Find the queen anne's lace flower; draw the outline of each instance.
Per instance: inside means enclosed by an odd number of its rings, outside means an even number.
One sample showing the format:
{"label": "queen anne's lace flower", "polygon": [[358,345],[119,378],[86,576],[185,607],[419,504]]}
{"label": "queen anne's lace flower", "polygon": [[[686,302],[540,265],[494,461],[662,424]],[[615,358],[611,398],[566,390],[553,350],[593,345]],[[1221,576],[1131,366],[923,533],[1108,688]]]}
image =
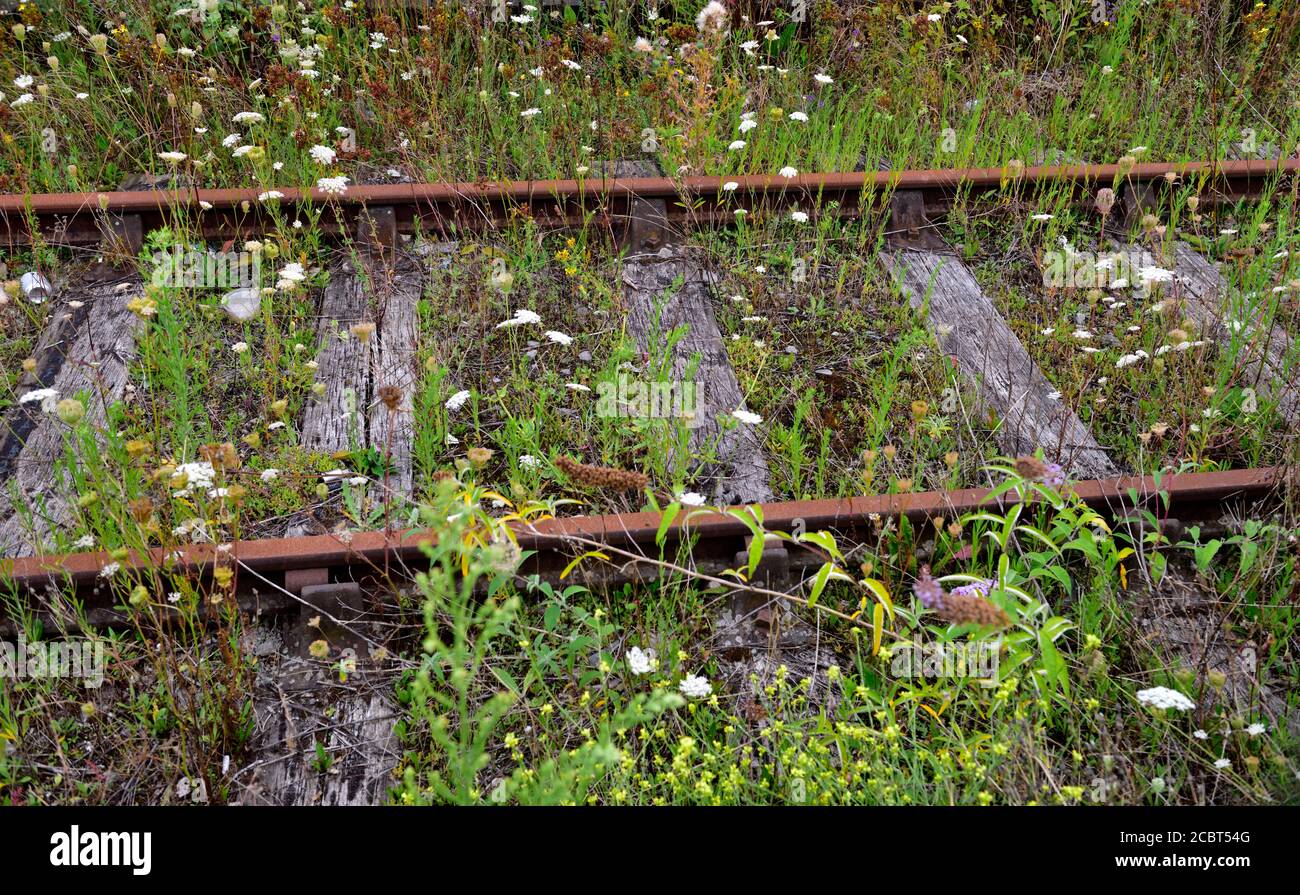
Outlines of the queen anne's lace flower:
{"label": "queen anne's lace flower", "polygon": [[1195,703],[1184,694],[1166,687],[1158,686],[1138,691],[1136,695],[1139,702],[1156,708],[1183,711],[1195,709]]}
{"label": "queen anne's lace flower", "polygon": [[497,329],[541,323],[541,319],[539,315],[533,311],[528,309],[518,309],[512,318],[503,321],[497,325]]}
{"label": "queen anne's lace flower", "polygon": [[712,694],[712,687],[707,678],[695,675],[689,675],[679,683],[679,689],[683,694],[689,698],[703,698]]}
{"label": "queen anne's lace flower", "polygon": [[445,408],[449,411],[454,412],[459,410],[471,396],[471,392],[467,390],[461,390],[450,397],[445,403]]}
{"label": "queen anne's lace flower", "polygon": [[629,668],[634,675],[645,675],[657,669],[657,658],[654,649],[643,650],[638,647],[633,647],[627,653],[625,657],[628,663]]}

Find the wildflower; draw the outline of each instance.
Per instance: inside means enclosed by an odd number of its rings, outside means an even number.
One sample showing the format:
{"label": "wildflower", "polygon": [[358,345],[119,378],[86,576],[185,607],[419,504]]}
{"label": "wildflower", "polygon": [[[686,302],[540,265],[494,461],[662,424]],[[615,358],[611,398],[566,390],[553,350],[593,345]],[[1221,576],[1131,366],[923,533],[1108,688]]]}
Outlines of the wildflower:
{"label": "wildflower", "polygon": [[40,402],[42,411],[49,413],[56,412],[58,392],[52,388],[41,388],[28,391],[18,400],[20,404]]}
{"label": "wildflower", "polygon": [[158,153],[159,158],[172,164],[178,164],[186,160],[187,154],[183,152],[175,151],[167,151]]}
{"label": "wildflower", "polygon": [[333,163],[336,157],[336,152],[330,147],[318,144],[314,146],[308,151],[313,160],[322,165],[329,165]]}
{"label": "wildflower", "polygon": [[540,466],[540,462],[537,457],[529,454],[523,454],[518,459],[518,463],[521,468],[535,469]]}
{"label": "wildflower", "polygon": [[754,56],[759,45],[759,41],[755,40],[749,40],[740,44],[740,47],[747,56]]}
{"label": "wildflower", "polygon": [[1226,758],[1219,758],[1214,763],[1214,768],[1221,770],[1226,770],[1231,768],[1231,761]]}
{"label": "wildflower", "polygon": [[100,569],[99,577],[106,578],[111,578],[122,568],[119,562],[109,562]]}
{"label": "wildflower", "polygon": [[814,74],[814,80],[823,85],[829,85],[834,83],[833,78],[823,73]]}
{"label": "wildflower", "polygon": [[747,145],[745,141],[741,140],[735,140],[729,144],[728,149],[730,151],[736,151],[743,150]]}
{"label": "wildflower", "polygon": [[306,275],[302,264],[295,262],[288,264],[278,272],[279,279],[276,288],[285,291],[291,291],[300,283],[305,279]]}
{"label": "wildflower", "polygon": [[274,480],[279,476],[280,472],[278,469],[272,468],[266,468],[260,475],[261,480],[268,483]]}
{"label": "wildflower", "polygon": [[336,176],[319,178],[316,185],[319,190],[331,195],[340,195],[346,192],[347,186],[349,179],[346,175],[340,175]]}
{"label": "wildflower", "polygon": [[561,59],[561,64],[572,70],[578,71],[582,69],[582,66],[574,60],[566,59]]}
{"label": "wildflower", "polygon": [[31,87],[34,82],[33,76],[24,74],[14,79],[13,84],[21,90],[25,90],[30,87]]}
{"label": "wildflower", "polygon": [[925,608],[937,611],[943,607],[944,590],[941,584],[930,575],[929,566],[923,566],[913,586],[913,592]]}
{"label": "wildflower", "polygon": [[785,166],[777,173],[782,177],[788,179],[792,178],[798,175],[798,170],[791,166]]}
{"label": "wildflower", "polygon": [[545,333],[546,338],[552,342],[561,345],[566,346],[572,343],[572,337],[562,332],[552,330]]}
{"label": "wildflower", "polygon": [[589,392],[592,390],[587,386],[580,383],[566,383],[565,387],[571,390],[579,392]]}
{"label": "wildflower", "polygon": [[541,317],[530,309],[517,309],[513,317],[496,325],[497,329],[526,325],[541,323]]}
{"label": "wildflower", "polygon": [[15,99],[11,104],[11,108],[17,108],[33,102],[34,96],[29,93],[24,93]]}
{"label": "wildflower", "polygon": [[638,37],[633,45],[633,51],[641,53],[653,53],[653,47],[649,40],[644,37]]}
{"label": "wildflower", "polygon": [[712,686],[705,676],[688,675],[679,685],[680,692],[689,698],[695,699],[708,697],[712,692]]}
{"label": "wildflower", "polygon": [[1193,736],[1198,739],[1203,740],[1207,740],[1209,735],[1204,729],[1198,729],[1193,732]]}
{"label": "wildflower", "polygon": [[1195,703],[1184,694],[1166,687],[1158,686],[1138,691],[1135,696],[1142,704],[1161,709],[1172,709],[1178,711],[1185,711],[1195,709]]}
{"label": "wildflower", "polygon": [[952,589],[951,596],[958,597],[978,597],[983,598],[988,596],[997,582],[993,579],[981,579],[981,580],[957,587]]}
{"label": "wildflower", "polygon": [[1173,272],[1169,270],[1155,266],[1145,266],[1140,269],[1139,273],[1139,277],[1143,284],[1148,284],[1154,282],[1167,282],[1172,280],[1174,276]]}
{"label": "wildflower", "polygon": [[238,133],[232,133],[224,137],[222,141],[223,147],[230,148],[239,144],[242,138],[242,135]]}
{"label": "wildflower", "polygon": [[1252,737],[1258,736],[1266,732],[1266,726],[1262,723],[1253,723],[1246,728],[1247,734]]}
{"label": "wildflower", "polygon": [[1053,215],[1045,213],[1041,213],[1032,215],[1032,220],[1039,222],[1045,222],[1053,219]]}
{"label": "wildflower", "polygon": [[1109,188],[1104,188],[1099,190],[1095,199],[1095,206],[1099,213],[1104,217],[1108,216],[1116,201],[1116,197],[1113,189]]}
{"label": "wildflower", "polygon": [[751,118],[746,118],[741,121],[738,127],[739,133],[744,134],[758,126],[758,122]]}
{"label": "wildflower", "polygon": [[533,107],[523,110],[520,114],[521,117],[526,118],[531,118],[541,113],[541,108]]}
{"label": "wildflower", "polygon": [[678,501],[685,506],[692,506],[696,507],[704,505],[706,500],[704,496],[695,492],[688,492],[678,494]]}
{"label": "wildflower", "polygon": [[469,390],[462,390],[457,392],[446,401],[444,406],[448,411],[455,412],[461,409],[472,394]]}
{"label": "wildflower", "polygon": [[1023,456],[1016,459],[1015,464],[1016,471],[1024,478],[1055,486],[1059,486],[1065,483],[1064,469],[1057,463],[1047,463],[1033,456]]}
{"label": "wildflower", "polygon": [[702,34],[707,32],[720,33],[726,31],[729,14],[725,6],[716,0],[711,0],[708,4],[699,11],[696,20],[697,30]]}
{"label": "wildflower", "polygon": [[170,480],[170,484],[174,488],[173,497],[188,497],[192,494],[194,489],[207,489],[212,487],[216,475],[216,471],[212,463],[207,461],[200,461],[183,464],[177,468]]}
{"label": "wildflower", "polygon": [[744,423],[754,425],[762,423],[762,416],[742,408],[732,411],[732,416]]}
{"label": "wildflower", "polygon": [[789,114],[789,118],[794,121],[804,123],[809,120],[809,116],[804,112],[800,111],[796,111]]}
{"label": "wildflower", "polygon": [[241,354],[245,353],[250,349],[247,343],[243,341],[238,341],[231,346],[232,350],[237,354]]}
{"label": "wildflower", "polygon": [[67,425],[75,425],[85,417],[85,407],[82,402],[73,398],[67,398],[56,402],[55,411],[59,419]]}
{"label": "wildflower", "polygon": [[284,198],[284,194],[280,191],[276,190],[268,190],[259,194],[258,201],[265,202]]}
{"label": "wildflower", "polygon": [[939,13],[932,13],[927,15],[927,22],[932,23],[936,23],[940,21],[942,17]]}
{"label": "wildflower", "polygon": [[233,122],[238,124],[249,123],[259,123],[264,121],[264,117],[261,113],[250,111],[243,111],[233,116]]}
{"label": "wildflower", "polygon": [[640,676],[656,670],[657,666],[657,658],[654,649],[643,650],[638,647],[634,647],[626,653],[625,658],[632,674]]}
{"label": "wildflower", "polygon": [[728,181],[723,184],[721,188],[724,192],[734,192],[738,188],[739,184],[735,181]]}
{"label": "wildflower", "polygon": [[791,212],[791,219],[797,223],[806,223],[809,218],[806,212],[796,210]]}

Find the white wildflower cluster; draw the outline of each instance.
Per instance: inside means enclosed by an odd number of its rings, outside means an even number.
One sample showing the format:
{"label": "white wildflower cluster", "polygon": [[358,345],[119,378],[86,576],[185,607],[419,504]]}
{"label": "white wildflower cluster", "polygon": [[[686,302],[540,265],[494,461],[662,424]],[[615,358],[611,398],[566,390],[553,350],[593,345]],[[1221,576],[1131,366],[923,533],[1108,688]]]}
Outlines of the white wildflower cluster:
{"label": "white wildflower cluster", "polygon": [[1195,703],[1189,698],[1180,692],[1163,686],[1158,686],[1138,691],[1136,695],[1139,702],[1154,708],[1181,711],[1187,711],[1195,708]]}
{"label": "white wildflower cluster", "polygon": [[470,390],[460,390],[451,396],[445,403],[445,408],[450,412],[455,412],[461,409],[471,396]]}
{"label": "white wildflower cluster", "polygon": [[627,652],[625,657],[632,674],[639,676],[651,673],[657,669],[658,663],[655,650],[651,649],[643,650],[639,647],[634,647]]}
{"label": "white wildflower cluster", "polygon": [[514,314],[513,317],[497,324],[496,329],[516,327],[519,326],[537,324],[541,322],[540,316],[532,310],[526,309],[517,309]]}
{"label": "white wildflower cluster", "polygon": [[697,699],[706,698],[712,694],[712,686],[706,677],[695,675],[688,675],[679,683],[679,691],[688,698]]}
{"label": "white wildflower cluster", "polygon": [[202,461],[182,464],[176,470],[174,477],[184,476],[185,480],[184,486],[178,490],[173,492],[173,497],[191,497],[195,489],[207,490],[212,488],[216,475],[216,470],[210,462]]}
{"label": "white wildflower cluster", "polygon": [[20,404],[40,402],[41,410],[47,413],[55,412],[58,401],[58,391],[52,388],[41,388],[28,391],[18,400]]}

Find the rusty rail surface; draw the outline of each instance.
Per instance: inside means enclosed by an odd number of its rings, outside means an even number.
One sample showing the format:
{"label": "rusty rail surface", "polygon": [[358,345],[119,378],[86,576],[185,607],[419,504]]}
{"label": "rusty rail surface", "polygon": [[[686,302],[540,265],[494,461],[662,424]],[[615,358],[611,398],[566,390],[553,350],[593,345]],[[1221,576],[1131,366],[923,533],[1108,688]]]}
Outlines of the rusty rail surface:
{"label": "rusty rail surface", "polygon": [[[1018,175],[1005,168],[985,168],[801,174],[788,178],[777,175],[709,176],[460,183],[429,183],[351,186],[342,194],[329,194],[317,189],[282,188],[280,197],[262,202],[263,189],[188,189],[124,192],[0,195],[0,245],[29,245],[34,233],[50,244],[95,244],[115,235],[137,249],[141,234],[172,221],[183,222],[208,238],[235,239],[259,233],[271,205],[290,217],[306,206],[322,209],[320,223],[325,232],[390,243],[398,233],[424,232],[438,235],[498,229],[523,212],[544,226],[579,227],[594,218],[615,225],[633,216],[637,200],[664,200],[669,224],[710,226],[732,222],[735,208],[829,205],[828,211],[842,217],[855,217],[900,191],[916,194],[925,213],[943,213],[958,197],[1006,188],[1027,191],[1063,186],[1073,189],[1112,187],[1143,202],[1170,186],[1170,175],[1184,182],[1196,178],[1206,204],[1256,196],[1273,177],[1300,172],[1300,159],[1140,163],[1127,169],[1117,165],[1062,165],[1026,167]],[[730,181],[737,185],[731,192],[722,188]]]}
{"label": "rusty rail surface", "polygon": [[[411,530],[235,542],[223,551],[210,544],[136,552],[120,562],[122,579],[162,585],[166,580],[191,579],[207,585],[217,564],[234,569],[237,588],[276,600],[278,594],[300,590],[300,582],[380,580],[390,572],[401,578],[422,567],[424,556],[421,545],[435,537],[429,531]],[[1258,505],[1281,495],[1297,471],[1287,466],[1218,472],[1119,477],[1074,483],[1068,487],[1087,505],[1115,519],[1139,506],[1152,510],[1159,519],[1176,518],[1183,522],[1216,519],[1229,504]],[[829,531],[848,535],[862,533],[883,520],[905,517],[918,524],[939,516],[950,520],[976,509],[1011,505],[1015,492],[990,499],[991,488],[972,489],[772,503],[762,505],[764,528],[769,531]],[[518,572],[553,578],[575,553],[587,549],[580,541],[597,543],[657,558],[656,540],[662,517],[658,512],[555,518],[528,527],[514,525],[520,548],[535,552]],[[88,609],[110,610],[119,599],[100,574],[111,559],[107,553],[77,553],[0,560],[0,592],[26,597],[52,594],[73,595]],[[751,531],[740,519],[714,510],[679,514],[666,531],[667,555],[676,556],[679,547],[689,552],[693,564],[717,568],[733,566]],[[628,567],[602,579],[608,584],[644,577]],[[808,565],[792,558],[792,566]]]}

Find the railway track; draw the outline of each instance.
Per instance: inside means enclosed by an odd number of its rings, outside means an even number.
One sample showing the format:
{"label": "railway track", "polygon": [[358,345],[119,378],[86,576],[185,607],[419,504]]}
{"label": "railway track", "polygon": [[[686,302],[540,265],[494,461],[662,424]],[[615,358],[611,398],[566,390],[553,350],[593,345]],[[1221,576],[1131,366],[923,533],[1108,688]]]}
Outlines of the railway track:
{"label": "railway track", "polygon": [[[901,241],[896,259],[931,257],[932,242],[919,231],[958,199],[1012,188],[1026,195],[1036,190],[1119,188],[1124,204],[1139,209],[1178,182],[1196,181],[1205,205],[1255,196],[1278,177],[1300,173],[1300,159],[1238,161],[983,169],[679,178],[626,175],[650,169],[643,166],[610,167],[606,176],[586,180],[354,186],[341,195],[284,188],[274,200],[283,215],[307,204],[326,206],[326,232],[351,233],[364,241],[393,247],[402,233],[433,232],[447,235],[502,226],[522,209],[535,219],[559,227],[579,227],[596,215],[631,234],[633,253],[651,254],[687,226],[711,226],[731,222],[736,199],[757,207],[804,206],[814,198],[842,216],[859,216],[879,199]],[[128,242],[137,246],[146,232],[171,220],[189,219],[208,238],[231,240],[258,234],[267,205],[263,191],[246,190],[155,190],[0,197],[0,240],[13,248],[40,239],[56,244]],[[358,532],[345,540],[333,535],[236,542],[218,557],[214,545],[191,546],[174,555],[133,555],[122,564],[142,574],[210,581],[213,568],[228,560],[243,570],[247,594],[270,600],[301,595],[301,589],[373,577],[376,569],[419,568],[424,532]],[[1264,501],[1277,493],[1286,470],[1270,467],[1217,473],[1169,475],[1158,484],[1153,478],[1079,474],[1075,491],[1092,506],[1118,512],[1162,492],[1179,518],[1209,518],[1224,500]],[[797,523],[809,530],[861,531],[870,519],[906,516],[914,521],[969,512],[984,504],[987,489],[867,496],[836,500],[770,502],[762,489],[731,494],[727,503],[760,505],[766,523],[779,531]],[[523,549],[535,552],[525,571],[556,577],[576,543],[599,543],[649,555],[663,520],[653,512],[553,520],[515,532]],[[99,620],[119,619],[101,573],[112,559],[105,554],[42,555],[0,559],[0,579],[25,594],[66,589]],[[693,539],[692,561],[714,570],[732,566],[744,546],[745,526],[731,515],[710,514],[672,523],[668,540]],[[1059,410],[1022,422],[1019,448],[1045,444],[1039,430],[1068,422]],[[1042,391],[1044,383],[1031,362],[1023,383],[1012,377],[1002,394],[983,395],[996,410],[1021,386]],[[642,577],[634,561],[602,575],[608,584]],[[986,352],[1011,335],[983,332],[977,349]],[[1075,463],[1076,472],[1112,472],[1103,455],[1100,464]],[[983,358],[959,358],[979,365]]]}
{"label": "railway track", "polygon": [[[90,552],[0,560],[0,578],[18,597],[43,599],[58,593],[61,606],[83,609],[91,623],[110,624],[126,620],[120,587],[109,587],[103,569],[113,564],[115,581],[147,582],[155,592],[166,592],[181,578],[212,588],[215,568],[235,570],[235,589],[245,607],[259,611],[294,607],[314,596],[337,597],[339,587],[393,587],[393,577],[406,578],[425,567],[423,545],[437,537],[428,530],[402,530],[271,539],[135,551],[126,555]],[[605,587],[655,577],[654,561],[664,554],[709,574],[743,565],[753,530],[732,512],[699,511],[678,513],[667,519],[657,512],[552,518],[532,524],[509,523],[520,548],[529,556],[516,573],[522,580],[533,574],[558,584],[575,555],[600,547],[618,550],[594,576]],[[1296,478],[1294,468],[1269,467],[1218,472],[1118,477],[1072,483],[1063,490],[1111,520],[1137,519],[1134,511],[1149,510],[1161,525],[1212,522],[1234,508],[1265,510],[1285,496]],[[933,519],[953,520],[981,510],[1005,511],[1022,498],[986,488],[756,504],[765,531],[802,534],[822,531],[853,539],[892,520],[908,519],[923,537]],[[802,570],[819,567],[824,557],[794,540],[767,543],[763,562],[780,564],[778,584],[799,585]],[[1030,492],[1029,502],[1042,500]]]}
{"label": "railway track", "polygon": [[1153,202],[1179,182],[1197,182],[1204,206],[1256,196],[1271,179],[1300,172],[1300,159],[1160,163],[983,168],[883,172],[668,177],[620,177],[490,183],[422,183],[351,186],[340,194],[314,189],[176,189],[0,196],[0,245],[17,248],[37,241],[57,246],[117,242],[129,253],[138,252],[146,232],[172,222],[183,223],[205,239],[241,239],[260,234],[270,209],[290,217],[306,206],[325,209],[319,222],[323,232],[391,246],[400,235],[421,232],[443,238],[501,228],[522,212],[545,227],[578,228],[593,220],[614,227],[646,216],[647,203],[662,203],[652,222],[675,229],[730,224],[739,206],[748,210],[820,206],[837,216],[855,219],[874,207],[891,211],[891,230],[915,233],[959,199],[1012,189],[1023,195],[1046,189],[1088,190],[1112,187],[1120,193],[1121,208],[1134,209]]}

